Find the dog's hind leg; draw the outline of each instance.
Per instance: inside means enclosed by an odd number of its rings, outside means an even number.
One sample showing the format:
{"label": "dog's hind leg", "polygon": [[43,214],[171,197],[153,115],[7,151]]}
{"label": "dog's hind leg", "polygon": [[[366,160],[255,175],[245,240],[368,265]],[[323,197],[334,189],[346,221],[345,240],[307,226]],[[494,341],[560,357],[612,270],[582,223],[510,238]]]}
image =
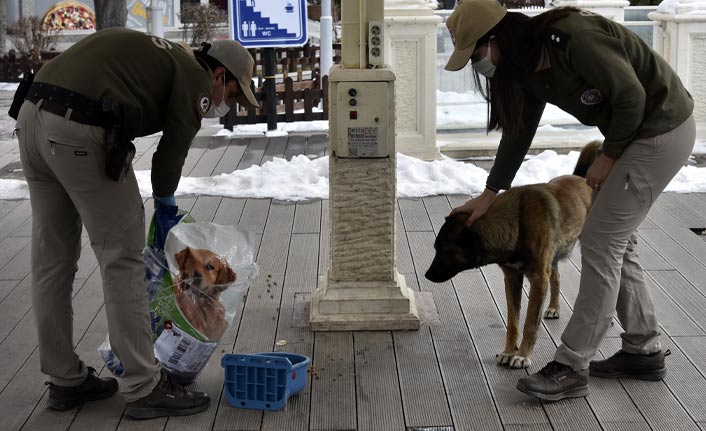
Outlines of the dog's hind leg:
{"label": "dog's hind leg", "polygon": [[551,271],[548,267],[528,276],[530,283],[530,288],[527,314],[525,319],[522,342],[516,356],[511,359],[510,367],[515,368],[528,368],[531,364],[531,356],[537,337],[537,331],[541,321],[543,303],[546,295],[547,287]]}
{"label": "dog's hind leg", "polygon": [[544,314],[545,319],[559,319],[560,301],[560,275],[558,267],[555,263],[552,267],[549,281],[550,287],[550,299],[549,304]]}
{"label": "dog's hind leg", "polygon": [[500,266],[504,273],[505,291],[507,306],[507,326],[505,348],[503,352],[496,355],[496,362],[500,365],[509,365],[510,361],[517,354],[519,334],[519,320],[521,307],[523,274],[519,271],[513,268]]}

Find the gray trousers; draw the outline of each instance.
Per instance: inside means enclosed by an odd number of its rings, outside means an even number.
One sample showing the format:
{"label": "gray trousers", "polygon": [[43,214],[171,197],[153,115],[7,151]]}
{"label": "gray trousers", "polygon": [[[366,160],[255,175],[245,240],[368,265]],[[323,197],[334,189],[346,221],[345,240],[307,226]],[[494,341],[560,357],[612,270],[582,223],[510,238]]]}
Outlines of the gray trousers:
{"label": "gray trousers", "polygon": [[112,348],[125,367],[125,374],[120,383],[124,398],[129,402],[147,396],[157,384],[160,372],[154,357],[148,309],[148,295],[144,279],[145,269],[141,254],[145,244],[144,211],[134,172],[130,173],[125,183],[111,181],[105,173],[105,132],[102,128],[80,124],[41,110],[32,102],[25,102],[19,114],[17,128],[22,164],[29,187],[33,218],[31,252],[32,282],[32,302],[37,326],[41,371],[49,376],[52,383],[64,386],[80,385],[87,376],[87,368],[74,351],[73,329],[72,288],[81,248],[82,222],[85,226],[101,271],[105,309]]}
{"label": "gray trousers", "polygon": [[689,158],[695,141],[695,122],[692,116],[680,126],[662,135],[633,141],[614,165],[599,193],[594,193],[594,201],[580,237],[582,260],[580,287],[571,317],[561,337],[561,342],[554,359],[579,371],[588,367],[609,327],[615,311],[624,330],[622,334],[622,350],[631,353],[651,353],[660,350],[658,322],[643,271],[636,252],[637,229],[660,194]]}

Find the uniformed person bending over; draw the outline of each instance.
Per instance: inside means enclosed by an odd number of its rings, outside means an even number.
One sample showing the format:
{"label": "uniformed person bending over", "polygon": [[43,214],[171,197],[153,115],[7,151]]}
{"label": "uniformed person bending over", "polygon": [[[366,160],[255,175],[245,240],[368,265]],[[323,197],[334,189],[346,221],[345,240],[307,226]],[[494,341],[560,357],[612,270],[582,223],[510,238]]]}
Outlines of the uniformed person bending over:
{"label": "uniformed person bending over", "polygon": [[85,38],[45,65],[39,72],[19,113],[17,125],[23,167],[29,186],[33,217],[32,238],[32,281],[33,307],[37,324],[41,371],[50,377],[48,407],[66,411],[84,401],[110,397],[119,389],[116,379],[96,377],[94,368],[87,367],[75,353],[72,335],[72,287],[81,248],[81,230],[84,223],[101,270],[106,315],[112,348],[125,367],[120,384],[128,415],[139,418],[189,414],[205,410],[211,401],[206,393],[187,391],[170,380],[157,364],[153,353],[142,250],[145,244],[144,214],[141,196],[130,162],[135,150],[130,139],[163,131],[152,161],[152,185],[156,201],[172,206],[187,151],[201,124],[202,117],[222,117],[235,102],[256,107],[257,103],[250,89],[253,58],[235,41],[218,40],[195,51],[179,44],[123,28],[109,28]]}
{"label": "uniformed person bending over", "polygon": [[[502,129],[502,138],[483,193],[451,212],[470,212],[469,225],[485,213],[498,191],[509,188],[534,136],[546,103],[551,103],[571,114],[584,124],[598,127],[604,136],[601,156],[593,163],[586,177],[587,184],[595,189],[593,204],[580,238],[582,259],[580,289],[574,310],[554,359],[540,371],[519,381],[517,389],[539,398],[554,400],[588,394],[587,375],[602,377],[630,377],[657,381],[665,375],[664,356],[659,343],[659,329],[652,302],[635,250],[637,229],[655,200],[687,160],[695,142],[695,123],[692,115],[693,100],[672,68],[635,34],[619,24],[593,13],[572,8],[553,9],[532,18],[508,11],[495,0],[461,0],[447,23],[456,47],[445,69],[460,70],[471,60],[477,85],[491,104],[487,130]],[[622,350],[604,361],[592,361],[616,311],[623,327]]]}

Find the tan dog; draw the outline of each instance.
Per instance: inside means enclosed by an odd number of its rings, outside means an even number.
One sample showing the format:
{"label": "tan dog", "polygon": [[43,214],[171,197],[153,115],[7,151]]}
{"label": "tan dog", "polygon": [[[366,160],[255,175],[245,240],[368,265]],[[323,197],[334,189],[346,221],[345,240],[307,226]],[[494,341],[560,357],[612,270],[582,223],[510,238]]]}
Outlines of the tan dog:
{"label": "tan dog", "polygon": [[174,255],[180,270],[180,274],[174,287],[175,300],[181,312],[191,325],[208,339],[217,340],[222,336],[228,326],[225,317],[225,309],[220,300],[220,295],[237,277],[235,273],[224,258],[208,250],[187,248]]}
{"label": "tan dog", "polygon": [[[496,363],[514,368],[523,368],[531,366],[531,357],[542,315],[541,310],[547,291],[547,284],[551,286],[550,303],[543,317],[551,319],[559,318],[560,296],[558,261],[567,257],[571,252],[581,231],[591,203],[592,193],[584,178],[567,174],[544,183],[513,188],[497,196],[484,215],[468,228],[465,223],[469,215],[461,213],[447,217],[435,241],[436,255],[425,277],[434,282],[445,282],[462,271],[494,263],[500,266],[504,274],[507,309],[507,331],[504,351],[496,355]],[[528,308],[523,330],[522,343],[518,346],[523,276],[528,278],[530,285]],[[595,158],[600,143],[590,143],[583,149],[575,171],[584,174]]]}

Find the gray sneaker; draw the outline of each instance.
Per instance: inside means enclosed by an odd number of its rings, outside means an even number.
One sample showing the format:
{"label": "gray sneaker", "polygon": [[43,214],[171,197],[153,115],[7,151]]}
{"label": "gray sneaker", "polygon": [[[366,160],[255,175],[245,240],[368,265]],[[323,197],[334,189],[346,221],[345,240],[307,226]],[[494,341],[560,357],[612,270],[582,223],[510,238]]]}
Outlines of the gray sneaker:
{"label": "gray sneaker", "polygon": [[634,379],[655,381],[663,379],[666,374],[665,357],[671,354],[670,350],[656,352],[651,354],[643,354],[629,353],[621,350],[605,360],[591,361],[589,366],[590,376],[602,378],[634,378]]}
{"label": "gray sneaker", "polygon": [[587,396],[589,392],[588,385],[588,370],[583,370],[579,372],[574,371],[571,367],[552,360],[542,369],[536,373],[518,380],[517,389],[526,394],[548,401],[556,401],[567,398]]}
{"label": "gray sneaker", "polygon": [[112,397],[118,391],[118,384],[116,379],[112,378],[99,378],[94,368],[88,366],[88,374],[85,380],[79,386],[70,387],[57,385],[47,382],[49,386],[49,393],[47,401],[47,406],[52,409],[61,411],[68,410],[82,404],[86,401],[100,400]]}
{"label": "gray sneaker", "polygon": [[161,377],[157,385],[149,395],[140,399],[127,403],[125,413],[129,416],[136,419],[148,419],[165,416],[178,416],[189,415],[204,411],[210,406],[210,398],[206,393],[189,391],[176,383],[172,379],[163,369]]}

